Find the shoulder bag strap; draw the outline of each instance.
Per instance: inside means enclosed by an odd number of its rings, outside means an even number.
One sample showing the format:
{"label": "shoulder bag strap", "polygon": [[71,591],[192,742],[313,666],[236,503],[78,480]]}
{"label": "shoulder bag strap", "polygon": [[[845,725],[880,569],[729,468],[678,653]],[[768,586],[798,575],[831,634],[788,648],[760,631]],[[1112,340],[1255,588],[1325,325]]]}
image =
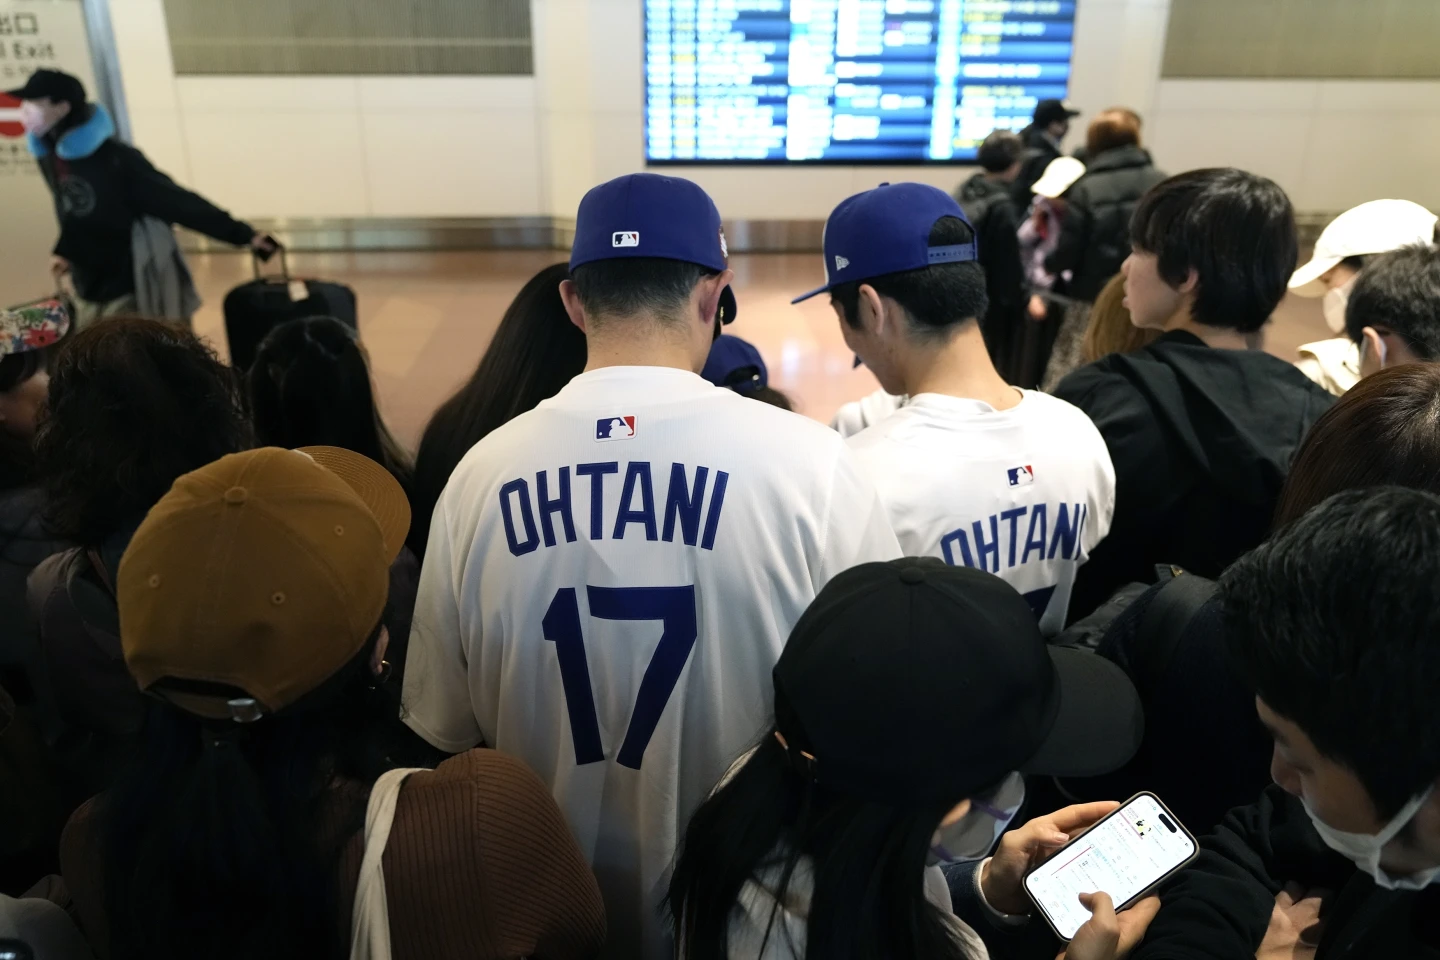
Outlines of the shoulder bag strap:
{"label": "shoulder bag strap", "polygon": [[390,960],[391,949],[388,907],[383,868],[383,856],[392,827],[398,795],[403,781],[411,774],[425,768],[398,768],[385,773],[374,783],[367,807],[364,852],[358,879],[352,917],[352,935],[351,960]]}
{"label": "shoulder bag strap", "polygon": [[1215,594],[1217,587],[1215,581],[1176,570],[1174,577],[1158,590],[1142,616],[1136,644],[1130,658],[1132,676],[1140,690],[1143,699],[1159,688],[1160,683],[1190,622],[1203,605]]}
{"label": "shoulder bag strap", "polygon": [[99,552],[96,548],[86,548],[85,554],[93,570],[113,599],[117,595],[116,588]]}

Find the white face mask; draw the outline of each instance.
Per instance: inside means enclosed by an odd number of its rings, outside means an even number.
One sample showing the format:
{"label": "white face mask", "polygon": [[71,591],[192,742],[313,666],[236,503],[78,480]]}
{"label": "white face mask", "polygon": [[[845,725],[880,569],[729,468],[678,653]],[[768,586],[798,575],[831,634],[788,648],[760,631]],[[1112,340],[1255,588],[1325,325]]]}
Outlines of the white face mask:
{"label": "white face mask", "polygon": [[51,130],[63,115],[52,108],[48,110],[39,103],[32,101],[22,101],[19,109],[22,125],[28,134],[38,137],[43,136]]}
{"label": "white face mask", "polygon": [[1338,335],[1345,333],[1345,318],[1349,295],[1358,274],[1341,286],[1328,290],[1324,295],[1322,301],[1322,308],[1325,320],[1331,332]]}
{"label": "white face mask", "polygon": [[1023,775],[1012,772],[989,802],[972,801],[971,809],[953,824],[939,827],[935,832],[927,861],[931,865],[960,863],[980,860],[988,855],[1024,803],[1025,791]]}
{"label": "white face mask", "polygon": [[1370,875],[1379,887],[1390,890],[1422,890],[1440,878],[1440,865],[1416,874],[1395,877],[1379,866],[1383,848],[1400,833],[1427,801],[1433,791],[1432,787],[1405,805],[1389,823],[1377,834],[1361,834],[1339,831],[1320,820],[1307,803],[1301,800],[1313,825],[1325,844],[1351,861],[1361,870]]}

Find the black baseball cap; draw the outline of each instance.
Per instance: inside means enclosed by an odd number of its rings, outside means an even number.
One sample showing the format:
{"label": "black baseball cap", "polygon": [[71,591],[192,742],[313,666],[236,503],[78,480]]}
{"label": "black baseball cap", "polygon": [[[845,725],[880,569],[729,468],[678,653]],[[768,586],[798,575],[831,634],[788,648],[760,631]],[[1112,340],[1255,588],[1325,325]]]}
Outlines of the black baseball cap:
{"label": "black baseball cap", "polygon": [[1143,711],[1133,684],[1119,667],[1094,653],[1046,645],[1030,605],[1013,587],[990,573],[926,557],[858,565],[832,579],[800,618],[773,672],[777,729],[785,739],[792,763],[825,787],[862,798],[906,807],[950,805],[985,792],[1012,772],[1060,776],[1095,776],[1121,768],[1138,750],[1143,732]]}
{"label": "black baseball cap", "polygon": [[1045,126],[1054,122],[1066,121],[1076,116],[1080,115],[1081,111],[1077,110],[1067,101],[1056,99],[1043,99],[1038,101],[1033,116],[1033,122],[1039,126]]}
{"label": "black baseball cap", "polygon": [[66,101],[75,104],[83,104],[86,100],[86,91],[81,81],[77,78],[61,71],[46,69],[38,69],[30,76],[23,87],[6,91],[9,95],[21,100],[48,99],[54,101]]}

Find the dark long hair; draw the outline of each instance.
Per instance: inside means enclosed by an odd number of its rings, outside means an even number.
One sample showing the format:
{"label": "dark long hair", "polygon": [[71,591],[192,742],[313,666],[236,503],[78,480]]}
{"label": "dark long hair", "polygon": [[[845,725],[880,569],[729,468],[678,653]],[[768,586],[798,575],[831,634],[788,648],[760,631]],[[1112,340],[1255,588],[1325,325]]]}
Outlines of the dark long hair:
{"label": "dark long hair", "polygon": [[1279,497],[1274,527],[1283,528],[1334,494],[1345,490],[1386,485],[1401,486],[1440,494],[1440,363],[1417,363],[1387,369],[1362,379],[1316,421],[1297,451]]}
{"label": "dark long hair", "polygon": [[377,686],[368,669],[376,640],[327,682],[288,709],[250,725],[200,719],[161,701],[153,705],[134,762],[98,803],[98,834],[102,847],[112,957],[116,960],[237,960],[344,957],[348,948],[348,931],[339,915],[338,860],[346,842],[362,826],[369,787],[383,771],[401,765],[391,758],[399,747],[398,697],[386,686]]}
{"label": "dark long hair", "polygon": [[[782,903],[800,857],[812,860],[814,879],[804,955],[827,960],[881,960],[900,957],[921,960],[963,960],[967,955],[953,925],[924,894],[924,871],[932,837],[947,810],[915,811],[847,797],[806,782],[792,768],[772,732],[766,735],[746,764],[695,813],[687,828],[666,901],[684,960],[727,960],[730,921],[744,883],[767,874],[779,877],[777,903]],[[771,918],[767,938],[787,936],[778,915]]]}
{"label": "dark long hair", "polygon": [[433,510],[452,472],[470,448],[498,427],[554,395],[585,368],[587,356],[585,336],[570,322],[559,293],[559,285],[569,276],[567,264],[557,263],[541,270],[525,284],[506,311],[486,351],[470,380],[435,412],[425,430],[417,454],[412,495],[412,521],[408,543],[417,556],[424,556]]}
{"label": "dark long hair", "polygon": [[252,445],[252,435],[236,377],[203,342],[187,331],[149,319],[112,319],[95,325],[67,339],[56,358],[49,390],[48,413],[36,439],[37,470],[47,490],[49,524],[60,537],[88,547],[98,547],[110,534],[140,521],[179,476]]}
{"label": "dark long hair", "polygon": [[333,317],[314,317],[287,322],[273,329],[261,343],[248,374],[249,394],[257,440],[262,445],[289,448],[313,445],[341,447],[363,455],[384,466],[408,490],[414,472],[408,456],[388,430],[376,405],[367,357],[350,327]]}

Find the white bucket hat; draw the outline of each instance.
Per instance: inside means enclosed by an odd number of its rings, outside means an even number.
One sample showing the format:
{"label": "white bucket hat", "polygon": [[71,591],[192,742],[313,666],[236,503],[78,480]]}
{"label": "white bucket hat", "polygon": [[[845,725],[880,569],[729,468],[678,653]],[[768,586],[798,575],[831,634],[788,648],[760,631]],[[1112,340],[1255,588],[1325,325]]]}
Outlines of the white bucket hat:
{"label": "white bucket hat", "polygon": [[1323,295],[1327,288],[1320,278],[1347,257],[1383,253],[1411,244],[1433,242],[1437,215],[1416,203],[1405,200],[1383,199],[1368,202],[1347,210],[1325,227],[1317,241],[1310,261],[1296,270],[1289,282],[1289,289],[1301,296],[1318,297]]}

